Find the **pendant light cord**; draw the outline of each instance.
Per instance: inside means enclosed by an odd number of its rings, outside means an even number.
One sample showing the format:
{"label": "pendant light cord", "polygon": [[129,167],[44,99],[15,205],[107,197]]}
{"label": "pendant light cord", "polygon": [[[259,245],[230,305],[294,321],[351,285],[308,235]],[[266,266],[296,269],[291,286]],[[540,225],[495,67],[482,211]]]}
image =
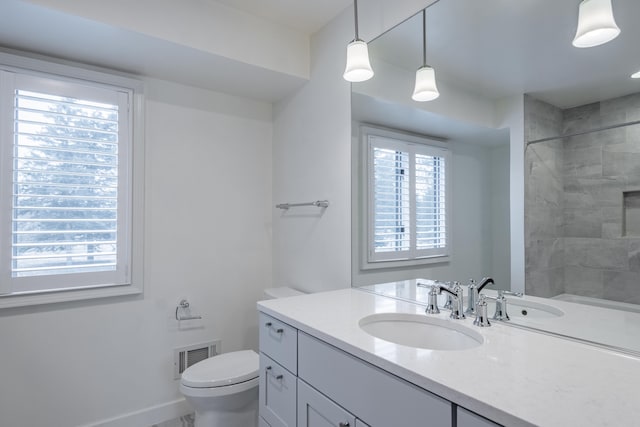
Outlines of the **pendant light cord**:
{"label": "pendant light cord", "polygon": [[426,59],[426,8],[422,10],[423,26],[423,66],[427,66]]}
{"label": "pendant light cord", "polygon": [[354,0],[354,10],[355,30],[355,40],[359,40],[358,29],[358,15],[357,0]]}

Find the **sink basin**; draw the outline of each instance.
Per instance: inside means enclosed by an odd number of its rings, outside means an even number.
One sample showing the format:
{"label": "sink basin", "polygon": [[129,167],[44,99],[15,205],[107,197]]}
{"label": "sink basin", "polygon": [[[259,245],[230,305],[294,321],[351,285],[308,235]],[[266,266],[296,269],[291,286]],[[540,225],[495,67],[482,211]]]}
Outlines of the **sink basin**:
{"label": "sink basin", "polygon": [[[511,319],[520,319],[524,320],[528,318],[535,319],[553,318],[563,316],[564,312],[557,308],[541,303],[531,301],[519,300],[515,298],[508,298],[507,311]],[[495,302],[488,300],[488,311],[489,317],[493,316],[495,309]]]}
{"label": "sink basin", "polygon": [[360,328],[374,337],[390,342],[411,347],[435,350],[463,350],[480,346],[484,341],[481,335],[472,329],[456,323],[458,321],[449,321],[424,315],[401,313],[379,313],[362,318],[359,323]]}

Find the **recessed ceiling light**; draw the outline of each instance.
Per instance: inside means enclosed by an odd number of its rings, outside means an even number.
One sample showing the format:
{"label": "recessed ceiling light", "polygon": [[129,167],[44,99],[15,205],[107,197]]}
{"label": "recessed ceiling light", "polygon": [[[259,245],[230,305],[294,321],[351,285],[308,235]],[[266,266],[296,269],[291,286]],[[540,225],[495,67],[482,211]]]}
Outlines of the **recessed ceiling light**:
{"label": "recessed ceiling light", "polygon": [[640,79],[640,71],[639,71],[635,72],[635,73],[631,75],[631,78],[638,79]]}

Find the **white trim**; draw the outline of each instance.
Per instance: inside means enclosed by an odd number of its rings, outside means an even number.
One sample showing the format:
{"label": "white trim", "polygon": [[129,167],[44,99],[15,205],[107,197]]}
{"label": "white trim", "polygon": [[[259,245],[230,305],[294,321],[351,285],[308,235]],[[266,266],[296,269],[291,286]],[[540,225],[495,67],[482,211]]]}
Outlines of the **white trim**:
{"label": "white trim", "polygon": [[183,397],[176,400],[153,406],[136,411],[92,423],[86,424],[79,427],[134,427],[149,426],[172,420],[189,414],[194,412],[193,408]]}

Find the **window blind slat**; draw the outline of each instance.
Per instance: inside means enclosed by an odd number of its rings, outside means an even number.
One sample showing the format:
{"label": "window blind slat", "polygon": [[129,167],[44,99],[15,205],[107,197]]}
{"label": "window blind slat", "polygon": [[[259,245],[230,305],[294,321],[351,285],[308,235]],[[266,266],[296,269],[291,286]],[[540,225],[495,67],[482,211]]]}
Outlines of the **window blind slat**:
{"label": "window blind slat", "polygon": [[118,106],[22,90],[16,90],[14,124],[17,133],[14,140],[12,277],[21,277],[115,270],[117,254],[118,147]]}

